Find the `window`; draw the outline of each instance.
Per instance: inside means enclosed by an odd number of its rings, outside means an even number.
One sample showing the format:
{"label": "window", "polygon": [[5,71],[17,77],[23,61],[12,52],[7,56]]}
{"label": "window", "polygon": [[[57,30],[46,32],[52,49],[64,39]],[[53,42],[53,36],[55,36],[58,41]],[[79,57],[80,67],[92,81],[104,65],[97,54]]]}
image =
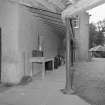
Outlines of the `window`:
{"label": "window", "polygon": [[74,17],[72,21],[73,23],[73,27],[75,28],[79,28],[79,24],[80,20],[79,22],[79,16],[75,16],[77,17]]}

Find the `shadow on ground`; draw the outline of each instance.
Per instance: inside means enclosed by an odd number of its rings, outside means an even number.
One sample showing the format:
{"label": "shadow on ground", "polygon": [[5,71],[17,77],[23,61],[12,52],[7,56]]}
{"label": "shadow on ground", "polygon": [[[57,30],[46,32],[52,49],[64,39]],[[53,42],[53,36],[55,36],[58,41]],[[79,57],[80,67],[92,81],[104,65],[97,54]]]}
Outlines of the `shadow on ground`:
{"label": "shadow on ground", "polygon": [[12,88],[12,87],[19,86],[23,86],[28,85],[31,81],[32,83],[32,78],[29,76],[25,76],[25,78],[24,76],[19,84],[4,83],[3,85],[1,82],[0,87],[0,93],[2,93]]}
{"label": "shadow on ground", "polygon": [[0,84],[0,93],[2,93],[8,90],[12,87],[12,85],[4,84]]}
{"label": "shadow on ground", "polygon": [[92,105],[105,105],[105,59],[103,63],[103,61],[96,61],[98,62],[94,61],[90,62],[82,63],[77,64],[75,68],[76,68],[76,70],[74,74],[74,82],[73,87],[77,94],[79,96],[84,99],[89,103]]}

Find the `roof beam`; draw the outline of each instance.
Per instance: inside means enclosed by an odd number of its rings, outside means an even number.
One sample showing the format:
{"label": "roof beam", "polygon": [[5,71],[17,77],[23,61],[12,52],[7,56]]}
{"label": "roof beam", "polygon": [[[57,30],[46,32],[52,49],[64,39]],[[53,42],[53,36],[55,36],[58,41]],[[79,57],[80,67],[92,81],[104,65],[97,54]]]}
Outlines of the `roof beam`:
{"label": "roof beam", "polygon": [[73,5],[68,7],[68,8],[65,9],[62,13],[62,18],[65,19],[67,17],[71,17],[77,15],[82,11],[85,11],[93,8],[104,3],[105,3],[105,1],[103,0],[81,0],[79,1]]}
{"label": "roof beam", "polygon": [[49,10],[53,12],[57,12],[53,5],[50,3],[49,3],[45,0],[7,0],[9,1],[16,2],[20,4],[21,4],[32,7],[38,7],[39,4],[40,6],[41,8],[41,6],[47,8],[45,9]]}
{"label": "roof beam", "polygon": [[34,0],[40,3],[47,8],[47,9],[52,11],[53,12],[57,12],[53,5],[50,3],[49,3],[45,0]]}
{"label": "roof beam", "polygon": [[48,2],[54,4],[55,5],[62,10],[66,7],[65,6],[60,0],[48,0]]}

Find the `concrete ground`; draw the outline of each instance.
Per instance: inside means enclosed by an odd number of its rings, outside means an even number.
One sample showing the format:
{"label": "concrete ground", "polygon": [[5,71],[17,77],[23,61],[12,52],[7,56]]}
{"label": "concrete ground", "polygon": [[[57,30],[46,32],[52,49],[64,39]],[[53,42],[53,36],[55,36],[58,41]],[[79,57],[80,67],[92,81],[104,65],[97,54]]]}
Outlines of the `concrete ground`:
{"label": "concrete ground", "polygon": [[80,62],[75,64],[75,68],[73,84],[73,89],[75,90],[76,94],[74,95],[65,95],[61,93],[60,89],[63,89],[65,86],[65,67],[63,66],[53,72],[52,71],[48,71],[47,70],[46,75],[44,80],[42,80],[40,75],[35,76],[32,81],[26,85],[20,85],[12,87],[0,87],[0,105],[91,105],[105,105],[105,58],[93,58],[91,62]]}
{"label": "concrete ground", "polygon": [[65,86],[65,67],[63,66],[53,72],[51,71],[46,72],[46,75],[44,80],[41,79],[39,75],[33,78],[32,82],[26,85],[15,86],[8,89],[4,89],[4,91],[0,91],[0,105],[90,105],[78,96],[76,95],[65,95],[61,93],[60,89],[63,89]]}

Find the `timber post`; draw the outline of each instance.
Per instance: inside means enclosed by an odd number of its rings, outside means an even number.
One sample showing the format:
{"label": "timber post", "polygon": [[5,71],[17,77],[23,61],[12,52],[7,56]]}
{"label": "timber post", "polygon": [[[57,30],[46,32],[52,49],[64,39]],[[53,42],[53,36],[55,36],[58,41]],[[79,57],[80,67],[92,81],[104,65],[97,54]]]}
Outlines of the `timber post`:
{"label": "timber post", "polygon": [[71,49],[72,51],[71,47],[72,48],[71,44],[72,36],[73,32],[72,34],[72,28],[70,22],[70,18],[66,18],[65,20],[66,26],[66,31],[67,29],[66,34],[66,80],[65,89],[60,90],[65,94],[73,94],[74,92],[72,89],[73,75],[73,67],[71,67],[72,63],[71,60],[72,62],[71,58],[72,54],[70,53],[72,53]]}

